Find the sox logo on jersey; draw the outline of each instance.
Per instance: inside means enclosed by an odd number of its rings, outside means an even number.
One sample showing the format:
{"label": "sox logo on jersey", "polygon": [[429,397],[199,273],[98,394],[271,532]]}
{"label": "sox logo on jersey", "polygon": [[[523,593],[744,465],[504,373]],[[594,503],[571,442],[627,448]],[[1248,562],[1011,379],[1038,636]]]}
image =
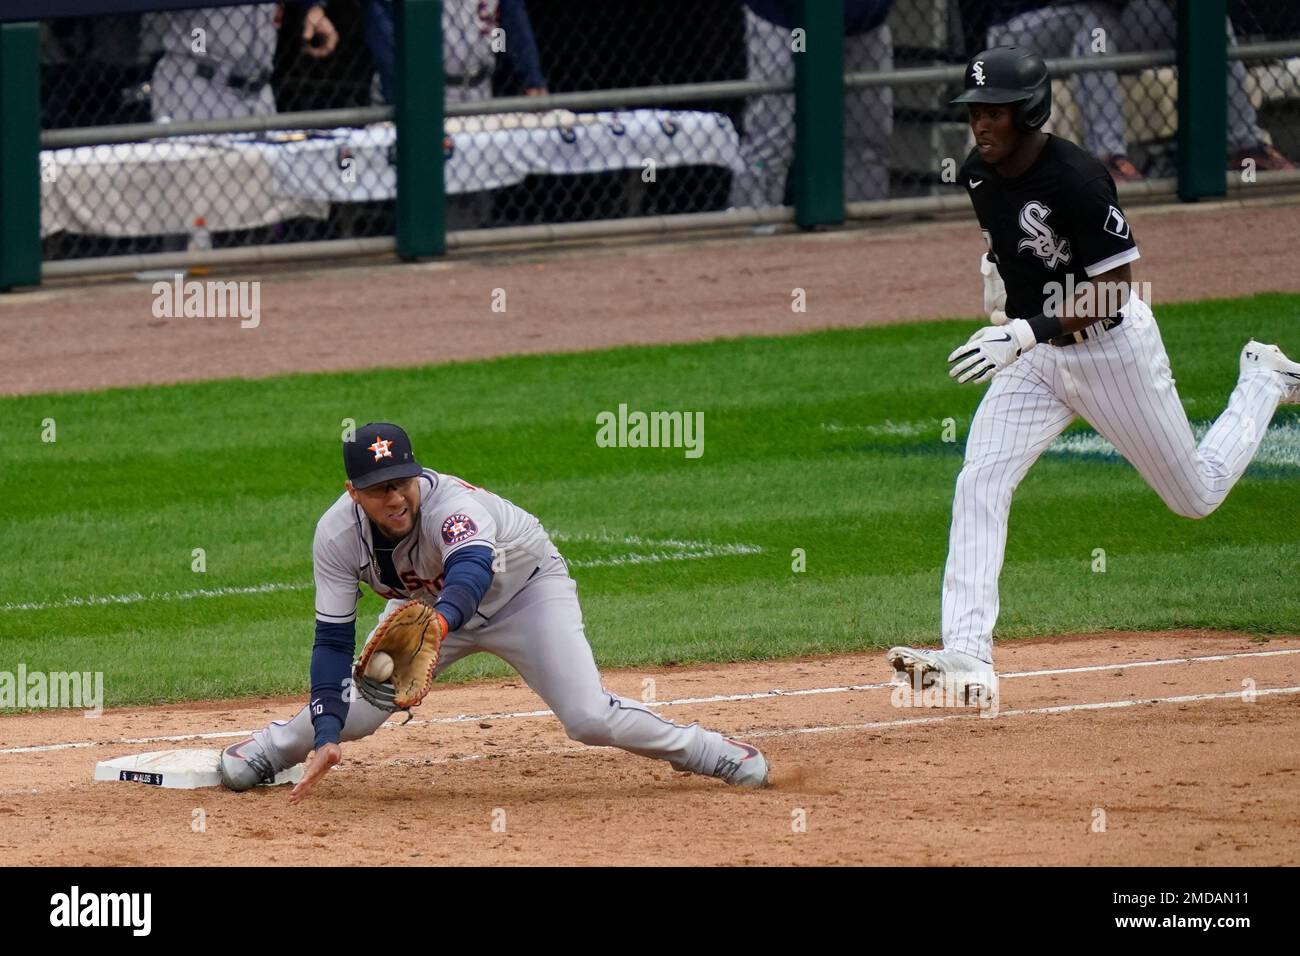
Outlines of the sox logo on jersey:
{"label": "sox logo on jersey", "polygon": [[1055,232],[1045,221],[1051,210],[1043,204],[1035,201],[1024,204],[1019,216],[1019,225],[1030,237],[1019,241],[1018,250],[1023,251],[1028,250],[1043,260],[1047,269],[1054,270],[1060,264],[1069,265],[1072,256],[1068,239],[1058,239]]}

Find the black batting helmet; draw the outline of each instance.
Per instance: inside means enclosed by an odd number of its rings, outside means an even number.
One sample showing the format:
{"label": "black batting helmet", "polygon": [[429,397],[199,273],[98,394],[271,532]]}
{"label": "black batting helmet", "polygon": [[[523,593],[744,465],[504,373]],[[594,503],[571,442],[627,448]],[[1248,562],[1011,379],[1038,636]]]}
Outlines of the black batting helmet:
{"label": "black batting helmet", "polygon": [[1014,120],[1017,129],[1028,132],[1041,128],[1050,115],[1051,103],[1050,81],[1045,63],[1039,56],[1026,49],[1018,47],[994,47],[978,54],[968,62],[965,78],[965,90],[952,103],[1016,104]]}

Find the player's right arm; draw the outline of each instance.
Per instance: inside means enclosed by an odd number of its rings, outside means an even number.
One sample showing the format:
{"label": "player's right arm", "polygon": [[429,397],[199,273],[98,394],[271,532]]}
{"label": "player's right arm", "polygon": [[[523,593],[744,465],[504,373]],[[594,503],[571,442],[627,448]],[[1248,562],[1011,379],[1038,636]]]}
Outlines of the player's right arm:
{"label": "player's right arm", "polygon": [[[983,280],[983,303],[985,311],[994,325],[1003,325],[1007,323],[1008,317],[1005,311],[1007,294],[1004,283],[998,270],[996,261],[991,251],[982,255],[980,262],[980,270]],[[986,240],[989,235],[985,232]]]}
{"label": "player's right arm", "polygon": [[987,251],[981,257],[979,267],[983,282],[983,307],[994,325],[1004,325],[1009,320],[1005,311],[1007,294],[1003,280],[998,268],[998,260],[993,248],[990,228],[983,220],[975,200],[976,191],[988,177],[987,171],[983,170],[976,151],[972,149],[958,172],[958,181],[966,188],[981,229]]}
{"label": "player's right arm", "polygon": [[359,590],[358,575],[348,562],[338,541],[325,530],[326,520],[322,519],[317,528],[313,546],[316,622],[310,669],[311,682],[310,711],[315,737],[315,749],[320,750],[324,745],[339,742],[348,711],[348,702],[343,697],[343,685],[350,675],[355,646],[355,621]]}

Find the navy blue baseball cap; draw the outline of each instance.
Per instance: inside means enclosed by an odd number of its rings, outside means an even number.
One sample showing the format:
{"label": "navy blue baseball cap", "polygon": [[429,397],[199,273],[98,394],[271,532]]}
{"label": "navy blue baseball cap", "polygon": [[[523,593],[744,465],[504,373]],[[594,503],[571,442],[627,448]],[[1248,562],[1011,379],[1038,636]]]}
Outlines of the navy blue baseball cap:
{"label": "navy blue baseball cap", "polygon": [[343,455],[346,474],[354,489],[361,490],[390,480],[411,478],[420,475],[423,469],[414,456],[408,435],[400,426],[390,423],[372,422],[358,428],[352,441],[343,441]]}

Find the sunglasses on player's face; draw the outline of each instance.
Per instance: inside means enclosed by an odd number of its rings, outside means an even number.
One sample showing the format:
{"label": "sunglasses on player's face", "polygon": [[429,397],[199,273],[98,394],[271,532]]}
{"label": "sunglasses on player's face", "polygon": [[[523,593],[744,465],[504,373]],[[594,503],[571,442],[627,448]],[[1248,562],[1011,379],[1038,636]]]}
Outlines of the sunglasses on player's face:
{"label": "sunglasses on player's face", "polygon": [[394,491],[405,497],[411,486],[416,480],[414,477],[407,479],[395,479],[377,484],[364,489],[357,489],[358,494],[377,501],[381,501]]}

